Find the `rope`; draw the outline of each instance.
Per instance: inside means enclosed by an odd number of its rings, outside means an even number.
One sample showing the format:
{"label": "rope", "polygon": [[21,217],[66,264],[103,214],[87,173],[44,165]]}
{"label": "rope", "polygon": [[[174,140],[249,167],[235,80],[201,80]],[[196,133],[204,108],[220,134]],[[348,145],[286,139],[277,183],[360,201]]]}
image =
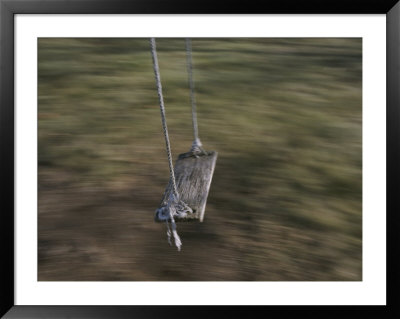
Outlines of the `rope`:
{"label": "rope", "polygon": [[[163,98],[161,81],[157,56],[155,39],[151,37],[150,41],[152,57],[157,89],[159,99],[161,116],[164,136],[165,140],[170,174],[170,180],[173,186],[173,191],[170,195],[166,206],[162,207],[155,212],[160,220],[165,220],[167,225],[167,231],[168,241],[171,246],[171,236],[173,236],[178,252],[181,249],[182,243],[176,229],[176,225],[174,217],[176,216],[180,218],[187,216],[188,213],[193,213],[192,209],[185,203],[179,199],[179,194],[177,190],[175,177],[172,160],[172,156],[166,120],[164,101]],[[168,224],[169,220],[171,223],[172,233]]]}
{"label": "rope", "polygon": [[172,160],[172,156],[170,146],[167,124],[166,122],[165,109],[162,91],[162,87],[157,56],[155,39],[151,38],[150,40],[152,57],[153,61],[153,65],[156,82],[157,90],[159,99],[161,116],[164,136],[165,140],[168,160],[170,174],[170,178],[173,186],[173,190],[176,197],[179,197],[177,189],[176,184],[173,166]]}
{"label": "rope", "polygon": [[192,62],[192,51],[191,40],[187,37],[185,43],[186,49],[187,65],[189,85],[190,87],[190,96],[192,108],[192,118],[193,130],[194,140],[190,152],[194,154],[202,153],[206,153],[202,148],[202,144],[200,140],[198,135],[197,114],[196,107],[197,109],[196,102],[194,92],[194,83],[192,74],[193,74],[192,68],[193,63]]}

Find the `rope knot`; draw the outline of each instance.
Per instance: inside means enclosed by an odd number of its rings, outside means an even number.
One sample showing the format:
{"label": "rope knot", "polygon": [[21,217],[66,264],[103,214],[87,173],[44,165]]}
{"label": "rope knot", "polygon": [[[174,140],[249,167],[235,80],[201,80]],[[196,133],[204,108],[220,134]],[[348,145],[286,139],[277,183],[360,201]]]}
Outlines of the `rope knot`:
{"label": "rope knot", "polygon": [[207,155],[208,153],[202,148],[202,144],[199,138],[195,138],[192,144],[191,148],[189,152],[190,153],[195,156],[198,157],[198,155]]}
{"label": "rope knot", "polygon": [[[193,210],[184,202],[180,200],[178,195],[171,192],[166,205],[156,210],[156,218],[160,221],[166,221],[168,242],[171,246],[172,244],[171,238],[173,238],[178,251],[181,249],[182,243],[178,234],[176,228],[175,218],[185,218],[188,214],[192,214]],[[171,223],[171,228],[170,230],[169,223]]]}

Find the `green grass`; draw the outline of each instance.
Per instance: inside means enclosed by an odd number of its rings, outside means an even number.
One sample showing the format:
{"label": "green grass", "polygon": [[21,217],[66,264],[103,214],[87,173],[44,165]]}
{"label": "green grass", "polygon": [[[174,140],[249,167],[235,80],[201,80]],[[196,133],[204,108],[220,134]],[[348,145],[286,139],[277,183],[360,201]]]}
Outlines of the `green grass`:
{"label": "green grass", "polygon": [[[362,90],[361,39],[343,38],[271,38],[193,39],[193,58],[200,137],[206,149],[218,151],[219,155],[206,209],[205,221],[201,224],[178,224],[178,230],[183,241],[183,251],[178,254],[166,242],[164,225],[153,223],[153,217],[169,177],[156,88],[148,39],[98,39],[40,38],[38,44],[39,248],[39,280],[361,280],[362,248]],[[183,39],[157,39],[157,48],[173,156],[188,151],[192,141],[191,118],[184,43]]]}

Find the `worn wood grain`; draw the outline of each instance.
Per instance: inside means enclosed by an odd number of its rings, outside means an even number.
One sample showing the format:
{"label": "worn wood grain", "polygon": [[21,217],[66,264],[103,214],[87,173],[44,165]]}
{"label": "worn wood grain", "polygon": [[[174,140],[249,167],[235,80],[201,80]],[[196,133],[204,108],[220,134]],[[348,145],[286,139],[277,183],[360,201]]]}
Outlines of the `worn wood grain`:
{"label": "worn wood grain", "polygon": [[[189,153],[180,154],[174,168],[175,177],[178,193],[180,194],[180,198],[193,210],[193,213],[184,218],[176,218],[175,221],[198,221],[202,222],[204,218],[206,204],[217,158],[217,152],[211,151],[205,155],[201,155],[197,157],[193,156],[189,156]],[[171,181],[168,182],[164,195],[160,204],[160,208],[166,205],[168,199],[173,189]]]}

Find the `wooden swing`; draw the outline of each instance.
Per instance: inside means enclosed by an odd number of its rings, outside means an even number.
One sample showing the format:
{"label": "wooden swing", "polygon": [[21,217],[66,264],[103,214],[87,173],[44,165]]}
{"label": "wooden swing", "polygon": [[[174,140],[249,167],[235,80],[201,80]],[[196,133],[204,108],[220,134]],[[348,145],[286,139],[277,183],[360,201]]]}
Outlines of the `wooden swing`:
{"label": "wooden swing", "polygon": [[[155,217],[155,222],[166,222],[168,230],[168,240],[171,245],[171,235],[173,235],[178,250],[180,250],[181,242],[176,230],[176,221],[203,221],[205,212],[205,208],[213,174],[217,157],[217,152],[213,151],[208,152],[203,149],[198,134],[196,107],[194,92],[194,85],[192,77],[192,69],[191,44],[190,39],[186,39],[186,49],[188,72],[192,110],[192,119],[194,138],[191,148],[188,152],[179,155],[174,168],[172,164],[172,157],[166,119],[156,48],[155,38],[151,38],[150,42],[155,76],[160,105],[161,116],[170,172],[170,179],[158,209],[156,210]],[[172,228],[172,233],[169,226],[170,221]]]}

